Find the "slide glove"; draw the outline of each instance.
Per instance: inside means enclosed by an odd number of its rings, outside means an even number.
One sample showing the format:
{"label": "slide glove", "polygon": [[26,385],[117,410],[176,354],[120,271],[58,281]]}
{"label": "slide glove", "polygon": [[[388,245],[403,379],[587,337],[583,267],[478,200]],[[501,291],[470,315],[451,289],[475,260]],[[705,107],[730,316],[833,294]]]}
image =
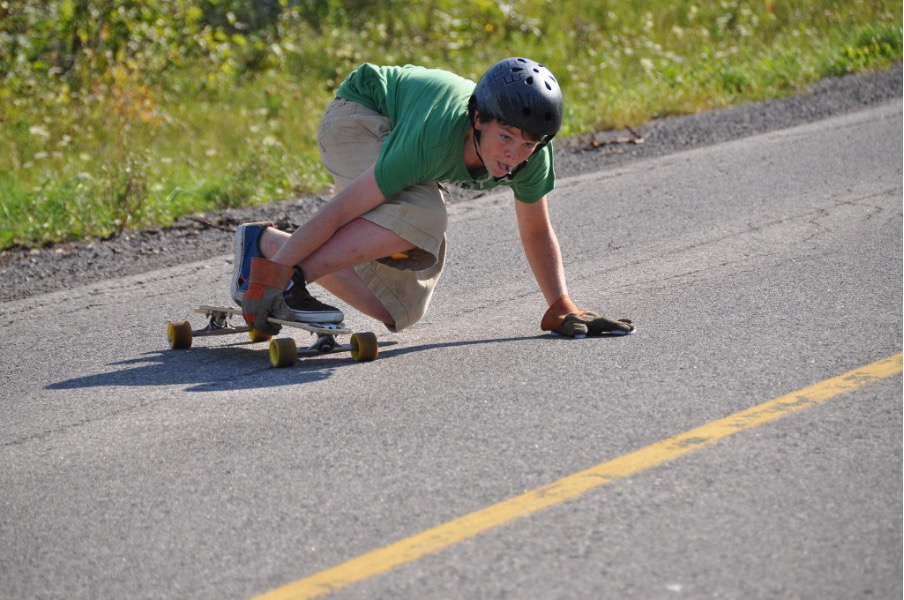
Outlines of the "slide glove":
{"label": "slide glove", "polygon": [[545,331],[551,331],[567,337],[594,336],[610,336],[627,335],[633,333],[635,329],[630,319],[612,319],[596,313],[579,309],[574,304],[568,296],[563,296],[548,309],[541,322],[541,329]]}
{"label": "slide glove", "polygon": [[250,276],[247,290],[242,303],[244,320],[252,328],[268,335],[274,335],[280,332],[281,326],[266,321],[268,317],[291,321],[296,320],[291,310],[287,305],[284,298],[284,292],[293,275],[293,269],[266,259],[256,257],[251,260]]}

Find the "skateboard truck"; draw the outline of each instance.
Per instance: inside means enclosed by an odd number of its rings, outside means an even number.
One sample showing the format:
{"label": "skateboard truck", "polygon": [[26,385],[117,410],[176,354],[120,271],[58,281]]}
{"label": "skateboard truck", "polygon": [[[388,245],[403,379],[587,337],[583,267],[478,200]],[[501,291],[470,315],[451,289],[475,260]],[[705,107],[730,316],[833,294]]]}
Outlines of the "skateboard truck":
{"label": "skateboard truck", "polygon": [[311,347],[321,353],[328,353],[334,350],[338,345],[334,336],[319,333],[317,339]]}

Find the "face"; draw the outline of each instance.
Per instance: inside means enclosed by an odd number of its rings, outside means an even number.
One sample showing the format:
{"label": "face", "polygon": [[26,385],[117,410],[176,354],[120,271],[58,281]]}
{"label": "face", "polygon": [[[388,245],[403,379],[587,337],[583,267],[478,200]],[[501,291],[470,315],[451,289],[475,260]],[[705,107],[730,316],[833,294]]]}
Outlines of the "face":
{"label": "face", "polygon": [[494,177],[503,177],[532,154],[537,147],[539,142],[519,128],[501,123],[495,119],[485,123],[477,121],[476,126],[481,132],[479,147],[484,164],[490,174]]}

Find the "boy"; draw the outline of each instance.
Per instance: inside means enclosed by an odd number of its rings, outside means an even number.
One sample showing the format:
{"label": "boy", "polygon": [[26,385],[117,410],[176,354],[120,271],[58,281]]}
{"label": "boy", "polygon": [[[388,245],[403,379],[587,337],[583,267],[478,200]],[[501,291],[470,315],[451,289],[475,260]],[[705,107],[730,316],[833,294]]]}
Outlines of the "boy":
{"label": "boy", "polygon": [[322,118],[318,133],[322,162],[333,176],[338,194],[291,236],[264,223],[243,224],[236,230],[232,296],[242,306],[247,324],[268,334],[279,329],[266,321],[266,317],[326,323],[343,321],[342,312],[313,298],[306,285],[314,281],[354,308],[399,332],[423,317],[444,265],[447,216],[440,184],[480,190],[505,185],[515,192],[515,212],[526,257],[549,307],[541,321],[541,329],[568,336],[633,333],[630,319],[614,320],[579,309],[568,296],[559,245],[547,213],[547,195],[555,185],[551,140],[561,126],[563,107],[561,91],[550,70],[525,58],[506,58],[489,69],[476,85],[449,72],[415,67],[380,67],[364,63],[345,80]]}

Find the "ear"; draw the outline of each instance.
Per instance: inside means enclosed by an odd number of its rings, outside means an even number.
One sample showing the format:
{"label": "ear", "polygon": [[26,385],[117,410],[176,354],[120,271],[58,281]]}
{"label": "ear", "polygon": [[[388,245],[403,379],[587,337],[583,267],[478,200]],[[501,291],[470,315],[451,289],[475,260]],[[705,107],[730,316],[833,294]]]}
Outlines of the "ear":
{"label": "ear", "polygon": [[480,113],[477,109],[474,110],[473,121],[475,129],[480,130],[482,130],[484,124],[480,121],[479,117]]}

